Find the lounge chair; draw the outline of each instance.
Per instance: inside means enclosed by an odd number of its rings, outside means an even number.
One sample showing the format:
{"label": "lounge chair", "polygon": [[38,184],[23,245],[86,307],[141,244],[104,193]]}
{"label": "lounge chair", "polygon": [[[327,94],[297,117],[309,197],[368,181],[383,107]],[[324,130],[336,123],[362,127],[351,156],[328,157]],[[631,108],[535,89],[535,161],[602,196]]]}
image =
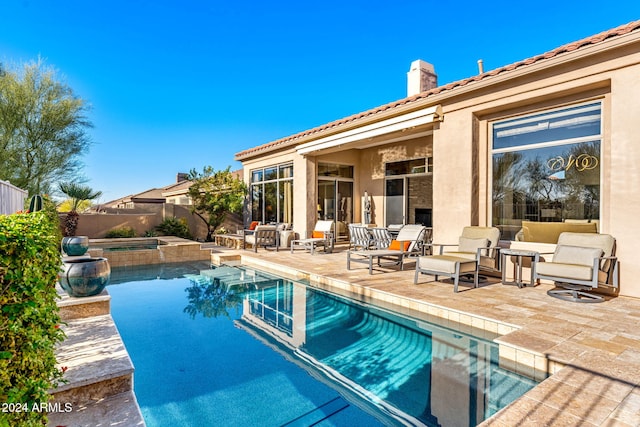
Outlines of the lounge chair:
{"label": "lounge chair", "polygon": [[[418,278],[421,273],[433,275],[438,282],[438,276],[445,276],[454,279],[454,292],[458,292],[458,284],[461,275],[473,275],[474,288],[478,286],[478,274],[480,269],[495,271],[500,271],[500,260],[498,243],[500,235],[499,229],[495,227],[486,227],[470,226],[464,228],[457,245],[437,244],[431,246],[440,246],[440,252],[436,255],[420,256],[416,262],[416,268],[414,280],[414,284],[418,284]],[[456,246],[454,251],[445,251],[445,247]]]}
{"label": "lounge chair", "polygon": [[406,258],[423,254],[424,247],[423,243],[427,232],[427,228],[420,225],[410,224],[403,227],[398,234],[397,239],[392,240],[388,248],[383,249],[361,250],[347,250],[347,269],[351,270],[351,262],[368,264],[369,274],[373,274],[373,265],[375,259],[378,266],[383,267],[394,265],[399,265],[402,271],[404,267],[404,262]]}
{"label": "lounge chair", "polygon": [[258,247],[262,245],[265,249],[269,246],[274,246],[277,252],[279,245],[279,232],[276,225],[257,225],[251,234],[243,234],[243,249],[246,249],[248,244],[252,245],[254,252],[257,252]]}
{"label": "lounge chair", "polygon": [[375,228],[371,228],[370,232],[372,236],[372,245],[377,249],[384,249],[388,248],[391,244],[392,240],[394,240],[392,234],[387,228],[377,227]]}
{"label": "lounge chair", "polygon": [[537,263],[533,280],[545,279],[554,281],[556,286],[565,289],[554,289],[547,292],[551,296],[573,302],[604,302],[604,297],[587,292],[603,284],[618,288],[618,265],[615,253],[616,243],[614,238],[608,234],[586,233],[562,232],[559,237],[552,261]]}
{"label": "lounge chair", "polygon": [[315,225],[310,238],[292,240],[290,248],[292,254],[296,248],[301,248],[305,250],[309,250],[312,255],[314,254],[315,250],[318,246],[322,246],[325,252],[333,250],[333,241],[334,237],[333,230],[333,221],[327,220],[319,220]]}
{"label": "lounge chair", "polygon": [[372,244],[372,236],[369,228],[360,224],[352,224],[354,223],[348,225],[349,235],[350,240],[349,243],[349,249],[362,250],[367,250],[371,248]]}

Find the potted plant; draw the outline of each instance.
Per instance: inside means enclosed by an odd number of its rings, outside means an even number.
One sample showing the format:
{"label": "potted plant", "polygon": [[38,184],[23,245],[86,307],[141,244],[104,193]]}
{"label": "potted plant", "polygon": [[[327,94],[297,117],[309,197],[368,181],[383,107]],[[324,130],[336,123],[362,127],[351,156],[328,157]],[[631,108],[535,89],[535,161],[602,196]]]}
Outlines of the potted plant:
{"label": "potted plant", "polygon": [[70,209],[63,223],[63,232],[62,249],[64,253],[70,256],[75,256],[84,255],[88,249],[89,245],[89,240],[88,236],[75,236],[79,219],[78,208],[85,202],[96,199],[102,195],[102,191],[95,191],[88,186],[82,185],[75,183],[60,183],[59,188],[61,192],[68,196],[71,203]]}
{"label": "potted plant", "polygon": [[84,297],[96,295],[100,293],[110,281],[111,269],[107,258],[98,257],[78,258],[68,258],[63,261],[63,268],[58,275],[58,281],[63,289],[72,297]]}

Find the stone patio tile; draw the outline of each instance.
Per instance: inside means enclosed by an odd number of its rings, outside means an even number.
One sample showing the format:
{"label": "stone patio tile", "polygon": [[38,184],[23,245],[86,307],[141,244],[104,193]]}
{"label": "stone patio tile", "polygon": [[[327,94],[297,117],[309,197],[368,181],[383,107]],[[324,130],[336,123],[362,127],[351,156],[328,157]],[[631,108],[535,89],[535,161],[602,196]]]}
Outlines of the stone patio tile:
{"label": "stone patio tile", "polygon": [[521,348],[525,348],[531,351],[544,354],[558,343],[546,339],[546,337],[540,337],[537,333],[535,335],[528,331],[519,330],[511,333],[507,336],[501,337],[496,341]]}
{"label": "stone patio tile", "polygon": [[611,338],[611,342],[623,345],[627,347],[630,347],[639,351],[640,351],[640,338],[635,338],[627,336],[627,334],[618,334]]}
{"label": "stone patio tile", "polygon": [[567,366],[549,379],[556,381],[560,381],[577,388],[582,388],[590,392],[607,397],[618,402],[620,402],[627,397],[634,387],[634,386],[623,381],[615,381],[608,377],[589,371],[571,366]]}
{"label": "stone patio tile", "polygon": [[[628,348],[623,344],[618,344],[605,339],[599,339],[592,336],[582,337],[577,336],[574,337],[575,341],[585,346],[595,349],[600,350],[616,355],[618,355],[625,351]],[[605,335],[603,338],[607,338]]]}
{"label": "stone patio tile", "polygon": [[612,357],[610,353],[606,352],[591,351],[587,354],[583,355],[580,359],[575,361],[575,364],[588,370],[597,370],[598,373],[616,380],[627,382],[632,385],[636,385],[640,384],[640,360],[635,363],[631,363]]}
{"label": "stone patio tile", "polygon": [[499,413],[499,419],[510,426],[527,427],[538,427],[542,426],[549,427],[592,427],[597,425],[579,417],[546,405],[538,401],[529,398],[525,396],[517,401],[517,403],[509,406]]}
{"label": "stone patio tile", "polygon": [[640,350],[632,349],[627,349],[615,358],[617,362],[622,363],[626,365],[630,368],[640,368]]}
{"label": "stone patio tile", "polygon": [[589,348],[585,346],[569,341],[564,341],[559,344],[555,346],[548,350],[547,356],[554,360],[562,361],[564,363],[569,363],[589,350]]}
{"label": "stone patio tile", "polygon": [[602,423],[612,412],[618,406],[618,402],[607,398],[602,395],[589,392],[585,388],[573,386],[569,384],[553,380],[549,378],[527,393],[526,397],[543,403],[560,411],[577,416],[588,422],[598,425]]}
{"label": "stone patio tile", "polygon": [[628,423],[620,419],[613,418],[609,418],[600,426],[603,427],[638,427],[638,423],[637,422],[632,420],[632,422]]}

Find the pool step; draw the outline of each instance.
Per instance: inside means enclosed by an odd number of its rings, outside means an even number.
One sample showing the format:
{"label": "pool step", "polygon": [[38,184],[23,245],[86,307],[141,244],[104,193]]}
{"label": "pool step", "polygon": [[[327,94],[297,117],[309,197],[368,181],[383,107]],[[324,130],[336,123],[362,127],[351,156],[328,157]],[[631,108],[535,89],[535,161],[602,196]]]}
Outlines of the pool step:
{"label": "pool step", "polygon": [[94,296],[78,298],[70,297],[57,283],[56,289],[60,298],[57,304],[60,310],[61,319],[66,322],[71,320],[96,316],[110,314],[110,296],[105,289],[99,294]]}
{"label": "pool step", "polygon": [[[121,338],[110,314],[100,315],[69,320],[62,326],[68,338],[57,348],[56,355],[59,366],[67,368],[63,378],[67,381],[51,391],[54,408],[71,408],[67,412],[55,409],[50,414],[50,425],[99,425],[86,421],[105,413],[132,415],[124,425],[144,425],[133,391],[133,376],[134,368]],[[67,420],[72,420],[77,418],[83,421],[76,424]]]}
{"label": "pool step", "polygon": [[91,402],[79,408],[74,408],[73,412],[64,412],[64,404],[59,412],[48,413],[48,426],[82,427],[89,426],[125,426],[129,427],[138,426],[146,426],[139,410],[133,391],[128,391],[101,400],[97,402]]}

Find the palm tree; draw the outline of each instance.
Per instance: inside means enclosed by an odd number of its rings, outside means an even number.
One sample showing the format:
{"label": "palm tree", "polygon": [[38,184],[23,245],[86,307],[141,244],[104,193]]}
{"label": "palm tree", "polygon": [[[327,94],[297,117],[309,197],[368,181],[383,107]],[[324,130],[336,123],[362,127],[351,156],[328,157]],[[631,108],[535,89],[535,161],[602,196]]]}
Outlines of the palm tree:
{"label": "palm tree", "polygon": [[63,232],[65,236],[71,236],[75,235],[78,223],[79,217],[77,210],[81,202],[93,200],[103,195],[101,191],[95,191],[88,186],[82,185],[75,183],[66,183],[64,182],[59,184],[59,190],[71,199],[71,209],[64,222],[64,228]]}

